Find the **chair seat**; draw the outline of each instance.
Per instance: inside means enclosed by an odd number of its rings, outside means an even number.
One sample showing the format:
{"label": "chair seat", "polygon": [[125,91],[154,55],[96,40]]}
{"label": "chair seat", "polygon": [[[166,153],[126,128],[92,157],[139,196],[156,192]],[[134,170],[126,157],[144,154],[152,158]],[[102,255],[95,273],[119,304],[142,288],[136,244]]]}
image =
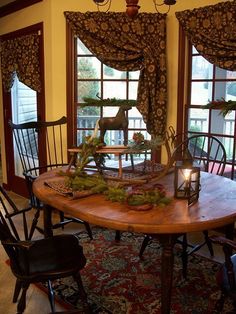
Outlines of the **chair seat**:
{"label": "chair seat", "polygon": [[[48,238],[35,241],[33,243],[26,252],[27,256],[28,264],[24,263],[25,257],[20,258],[21,263],[20,266],[20,272],[14,270],[14,266],[12,267],[15,274],[18,278],[31,277],[31,280],[36,281],[42,281],[42,277],[46,276],[45,279],[52,279],[60,274],[60,277],[68,276],[76,270],[78,271],[84,267],[86,263],[86,259],[83,254],[83,248],[79,245],[77,237],[73,235],[67,234],[69,235],[59,235],[52,238]],[[24,254],[21,249],[20,254]]]}

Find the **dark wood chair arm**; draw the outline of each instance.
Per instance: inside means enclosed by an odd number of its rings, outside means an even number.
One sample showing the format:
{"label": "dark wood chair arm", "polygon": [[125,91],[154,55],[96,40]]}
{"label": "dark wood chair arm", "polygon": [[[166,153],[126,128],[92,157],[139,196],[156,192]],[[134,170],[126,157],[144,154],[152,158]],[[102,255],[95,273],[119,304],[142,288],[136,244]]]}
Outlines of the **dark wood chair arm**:
{"label": "dark wood chair arm", "polygon": [[226,238],[227,237],[213,235],[213,236],[210,237],[211,242],[215,244],[217,244],[223,246],[227,246],[232,249],[236,250],[236,242]]}
{"label": "dark wood chair arm", "polygon": [[18,247],[20,248],[29,250],[31,246],[32,247],[34,244],[34,242],[30,241],[25,241],[15,242],[5,241],[1,241],[3,245],[11,246],[14,247]]}

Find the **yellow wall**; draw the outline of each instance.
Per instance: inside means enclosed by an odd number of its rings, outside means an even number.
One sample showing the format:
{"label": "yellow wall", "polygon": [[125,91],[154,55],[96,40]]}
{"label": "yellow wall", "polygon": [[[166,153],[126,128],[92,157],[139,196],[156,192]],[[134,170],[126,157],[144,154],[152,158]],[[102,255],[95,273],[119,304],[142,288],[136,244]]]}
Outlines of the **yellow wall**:
{"label": "yellow wall", "polygon": [[[45,67],[45,86],[46,108],[46,119],[57,119],[66,113],[66,38],[65,19],[63,13],[65,11],[94,11],[98,9],[92,0],[45,0],[32,6],[16,12],[0,19],[0,35],[41,22],[44,22],[44,45]],[[226,0],[221,1],[217,0],[200,0],[196,1],[184,0],[177,0],[177,4],[173,6],[168,14],[167,23],[167,50],[168,84],[168,125],[176,126],[177,88],[178,40],[178,23],[174,12],[221,2],[226,2]],[[156,12],[152,0],[139,0],[140,12]],[[125,11],[125,0],[113,0],[110,11]],[[0,85],[0,139],[3,139],[3,125],[2,98],[1,83]],[[3,176],[4,182],[7,182],[5,169],[6,169],[4,154],[5,150],[3,146],[4,141],[1,140],[2,144],[3,168]],[[161,6],[159,11],[165,13],[166,6]]]}

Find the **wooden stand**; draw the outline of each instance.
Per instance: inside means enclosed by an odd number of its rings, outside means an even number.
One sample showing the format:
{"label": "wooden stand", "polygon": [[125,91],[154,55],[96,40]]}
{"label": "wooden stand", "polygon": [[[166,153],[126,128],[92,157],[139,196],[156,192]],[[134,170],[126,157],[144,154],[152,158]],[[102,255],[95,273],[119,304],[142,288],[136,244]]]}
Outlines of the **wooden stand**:
{"label": "wooden stand", "polygon": [[[116,181],[122,181],[123,183],[127,182],[133,184],[141,184],[145,183],[151,179],[156,178],[168,171],[169,167],[160,164],[156,164],[150,161],[146,160],[147,149],[139,152],[145,154],[145,158],[144,162],[135,167],[133,159],[133,154],[137,154],[137,151],[132,152],[127,146],[119,145],[117,146],[105,146],[101,148],[97,149],[96,153],[101,154],[111,154],[115,155],[118,159],[118,169],[109,167],[103,167],[99,169],[99,165],[95,168],[103,173],[104,178]],[[73,165],[74,167],[76,163],[77,155],[83,150],[77,147],[75,148],[67,149],[71,157],[70,160],[68,169],[69,171]],[[131,165],[127,167],[123,167],[122,162],[122,156],[128,154],[130,155]],[[150,165],[147,168],[147,163]]]}

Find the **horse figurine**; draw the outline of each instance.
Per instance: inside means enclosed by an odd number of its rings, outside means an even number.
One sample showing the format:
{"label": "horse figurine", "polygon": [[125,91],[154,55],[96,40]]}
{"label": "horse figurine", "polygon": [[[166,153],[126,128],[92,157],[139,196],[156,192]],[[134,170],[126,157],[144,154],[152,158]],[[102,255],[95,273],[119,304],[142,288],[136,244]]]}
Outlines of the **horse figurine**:
{"label": "horse figurine", "polygon": [[[126,113],[128,110],[132,109],[132,106],[128,105],[121,105],[115,117],[104,117],[99,119],[100,135],[100,141],[105,144],[104,139],[105,134],[107,130],[123,130],[125,136],[127,129],[128,131],[128,119]],[[128,141],[123,141],[126,142]]]}

